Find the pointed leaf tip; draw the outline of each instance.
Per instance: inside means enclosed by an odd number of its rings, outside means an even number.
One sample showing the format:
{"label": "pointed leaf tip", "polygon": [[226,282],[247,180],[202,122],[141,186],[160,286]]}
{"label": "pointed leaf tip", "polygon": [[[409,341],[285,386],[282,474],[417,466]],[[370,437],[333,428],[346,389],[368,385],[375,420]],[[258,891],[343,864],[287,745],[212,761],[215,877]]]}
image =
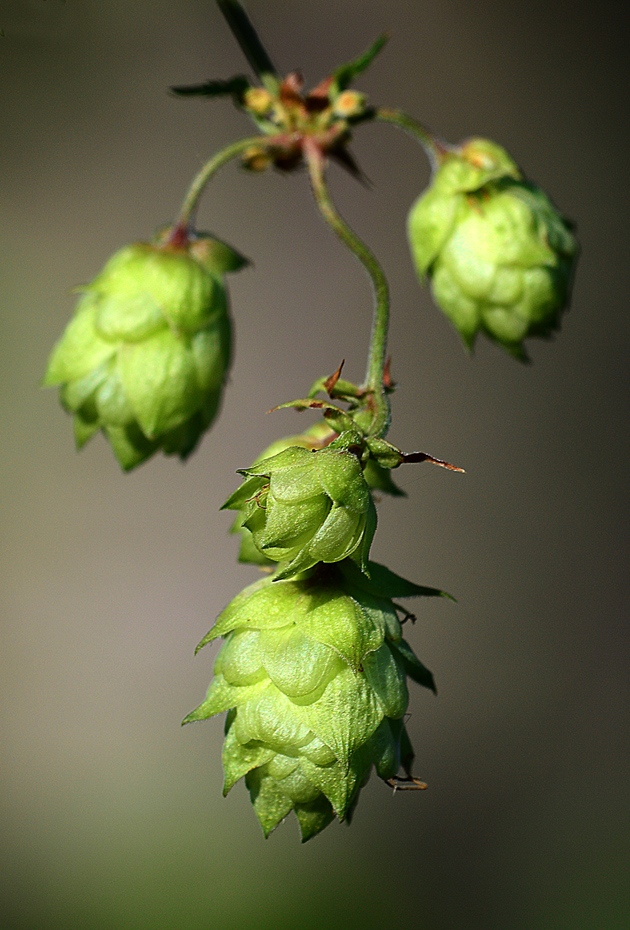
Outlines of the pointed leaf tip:
{"label": "pointed leaf tip", "polygon": [[245,92],[250,86],[248,81],[243,75],[239,75],[227,80],[209,80],[203,83],[191,85],[170,86],[170,92],[178,96],[205,96],[210,97],[229,96],[233,96],[240,100]]}
{"label": "pointed leaf tip", "polygon": [[332,393],[340,377],[343,367],[345,363],[345,359],[342,360],[336,371],[331,375],[323,382],[323,387],[327,390],[328,395],[332,397]]}
{"label": "pointed leaf tip", "polygon": [[402,463],[419,463],[425,461],[438,465],[446,469],[462,473],[466,473],[464,469],[443,460],[434,457],[429,454],[422,452],[415,452],[411,453],[403,454]]}
{"label": "pointed leaf tip", "polygon": [[381,34],[366,51],[352,61],[345,64],[336,69],[333,73],[334,85],[338,91],[344,90],[351,84],[355,77],[368,68],[371,63],[387,42],[390,37],[386,34]]}

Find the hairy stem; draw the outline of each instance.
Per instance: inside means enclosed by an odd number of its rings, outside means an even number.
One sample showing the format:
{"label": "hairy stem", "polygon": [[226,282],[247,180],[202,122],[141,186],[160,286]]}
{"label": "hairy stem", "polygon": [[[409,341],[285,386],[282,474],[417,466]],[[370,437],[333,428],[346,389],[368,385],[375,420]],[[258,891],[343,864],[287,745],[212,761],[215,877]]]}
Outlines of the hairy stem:
{"label": "hairy stem", "polygon": [[389,291],[386,278],[378,261],[371,251],[342,218],[331,200],[325,180],[325,157],[315,143],[307,139],[304,145],[304,152],[308,166],[312,188],[317,206],[324,219],[339,238],[354,254],[366,269],[373,286],[375,301],[366,377],[363,387],[372,400],[374,416],[369,435],[381,437],[386,434],[390,420],[390,406],[383,382],[385,364],[389,318]]}
{"label": "hairy stem", "polygon": [[177,223],[178,228],[186,228],[193,222],[198,203],[208,182],[221,167],[250,147],[267,143],[267,136],[257,136],[249,138],[238,140],[217,153],[204,165],[193,180],[189,188],[182,204]]}

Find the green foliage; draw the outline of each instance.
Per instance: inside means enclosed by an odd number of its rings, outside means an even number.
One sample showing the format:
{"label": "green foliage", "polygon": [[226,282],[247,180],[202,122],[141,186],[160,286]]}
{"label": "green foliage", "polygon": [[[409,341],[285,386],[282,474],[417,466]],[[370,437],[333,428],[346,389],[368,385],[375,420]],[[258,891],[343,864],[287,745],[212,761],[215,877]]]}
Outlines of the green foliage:
{"label": "green foliage", "polygon": [[388,36],[384,34],[377,38],[373,44],[363,53],[355,59],[350,62],[339,67],[333,73],[333,81],[331,87],[331,99],[335,98],[337,94],[345,90],[349,87],[356,77],[369,67],[369,66],[388,41]]}

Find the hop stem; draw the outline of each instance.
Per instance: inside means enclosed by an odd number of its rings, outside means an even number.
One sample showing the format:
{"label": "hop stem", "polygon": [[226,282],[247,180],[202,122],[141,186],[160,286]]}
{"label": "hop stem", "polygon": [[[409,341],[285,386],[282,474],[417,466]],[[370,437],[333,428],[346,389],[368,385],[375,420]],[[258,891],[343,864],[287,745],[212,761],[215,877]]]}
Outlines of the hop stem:
{"label": "hop stem", "polygon": [[324,219],[340,239],[356,256],[367,271],[373,285],[375,301],[372,329],[364,388],[372,400],[374,407],[374,420],[369,434],[380,437],[386,434],[390,421],[390,403],[384,388],[384,376],[389,318],[389,292],[387,280],[378,261],[371,251],[342,218],[331,200],[325,180],[325,157],[315,143],[307,139],[304,145],[304,153],[308,166],[312,188],[316,203]]}
{"label": "hop stem", "polygon": [[191,224],[201,196],[207,184],[216,172],[224,165],[250,147],[267,143],[267,136],[257,136],[236,141],[214,155],[202,168],[193,180],[184,199],[177,222],[176,228],[187,229]]}
{"label": "hop stem", "polygon": [[433,170],[437,169],[451,148],[446,142],[438,137],[420,122],[409,116],[402,111],[388,108],[377,108],[374,112],[374,118],[394,125],[411,135],[422,147],[425,152]]}

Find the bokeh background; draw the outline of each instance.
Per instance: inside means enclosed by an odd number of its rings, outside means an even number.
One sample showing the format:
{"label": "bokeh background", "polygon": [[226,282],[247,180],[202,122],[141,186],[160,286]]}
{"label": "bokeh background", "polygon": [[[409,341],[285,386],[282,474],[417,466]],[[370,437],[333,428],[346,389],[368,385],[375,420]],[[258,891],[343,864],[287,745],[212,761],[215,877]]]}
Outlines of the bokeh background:
{"label": "bokeh background", "polygon": [[229,515],[217,511],[243,468],[273,439],[307,426],[309,414],[264,411],[297,395],[346,357],[348,378],[362,378],[372,304],[366,277],[315,215],[303,174],[251,176],[229,165],[202,201],[200,224],[231,242],[256,263],[230,280],[238,348],[221,418],[188,464],[159,458],[124,477],[100,436],[78,456],[55,393],[38,388],[50,347],[70,317],[73,287],[93,276],[111,252],[173,218],[191,176],[214,151],[251,130],[228,102],[174,99],[166,88],[246,71],[240,51],[211,0],[66,0],[5,0],[0,7],[1,186],[3,614],[2,637],[2,927],[18,930],[175,930],[179,928],[417,928],[431,930],[626,930],[630,923],[628,412],[627,32],[622,4],[572,4],[534,0],[249,1],[248,8],[281,71],[301,67],[311,85],[387,30],[391,42],[359,84],[375,103],[400,106],[454,141],[476,133],[497,139],[578,224],[583,252],[571,310],[556,341],[530,343],[533,366],[520,366],[494,346],[480,342],[472,360],[414,278],[403,233],[406,211],[429,178],[424,156],[411,140],[384,124],[359,130],[352,148],[374,186],[367,191],[333,168],[330,182],[340,208],[381,259],[393,286],[391,353],[397,382],[391,439],[406,450],[422,449],[466,467],[466,476],[414,465],[395,475],[410,498],[383,501],[373,556],[410,578],[451,591],[459,601],[422,604],[409,639],[437,678],[438,697],[413,691],[409,726],[428,793],[392,793],[375,778],[363,793],[352,828],[337,824],[303,847],[293,818],[264,842],[243,785],[221,797],[220,720],[180,729],[179,721],[204,695],[213,659],[211,646],[193,659],[193,649],[223,607],[256,573],[236,563]]}

